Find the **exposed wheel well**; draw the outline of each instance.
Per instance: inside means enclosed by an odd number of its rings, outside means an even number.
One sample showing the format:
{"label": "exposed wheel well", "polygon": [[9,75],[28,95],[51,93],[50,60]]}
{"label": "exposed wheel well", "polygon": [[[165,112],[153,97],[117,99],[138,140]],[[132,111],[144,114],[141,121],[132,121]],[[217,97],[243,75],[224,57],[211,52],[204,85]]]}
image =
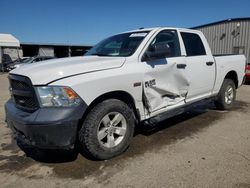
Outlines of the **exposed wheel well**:
{"label": "exposed wheel well", "polygon": [[230,73],[229,71],[225,77],[225,79],[230,79],[235,83],[235,87],[238,88],[238,77],[236,72],[234,71],[230,71]]}
{"label": "exposed wheel well", "polygon": [[139,123],[140,117],[139,112],[137,110],[135,106],[135,103],[133,97],[128,93],[124,91],[113,91],[104,94],[98,97],[93,101],[91,103],[84,114],[83,120],[87,114],[88,114],[91,109],[99,103],[105,100],[110,99],[117,99],[122,101],[128,105],[133,111],[134,113],[134,117],[137,123],[138,121]]}

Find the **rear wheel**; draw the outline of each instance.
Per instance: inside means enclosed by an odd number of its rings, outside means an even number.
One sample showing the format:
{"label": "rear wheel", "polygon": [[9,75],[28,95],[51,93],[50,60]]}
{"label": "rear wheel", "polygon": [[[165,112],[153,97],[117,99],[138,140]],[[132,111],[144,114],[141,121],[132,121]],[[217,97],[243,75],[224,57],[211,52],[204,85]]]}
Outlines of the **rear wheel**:
{"label": "rear wheel", "polygon": [[108,159],[116,156],[120,154],[126,150],[130,143],[133,136],[135,123],[133,113],[131,109],[123,102],[119,100],[114,99],[110,99],[102,102],[97,105],[91,110],[87,116],[84,121],[81,129],[79,132],[79,140],[82,147],[84,153],[89,157],[93,159],[102,160]]}
{"label": "rear wheel", "polygon": [[223,83],[219,93],[216,100],[215,101],[215,105],[217,109],[224,110],[228,110],[233,107],[234,102],[236,97],[236,90],[235,83],[230,79],[225,79]]}

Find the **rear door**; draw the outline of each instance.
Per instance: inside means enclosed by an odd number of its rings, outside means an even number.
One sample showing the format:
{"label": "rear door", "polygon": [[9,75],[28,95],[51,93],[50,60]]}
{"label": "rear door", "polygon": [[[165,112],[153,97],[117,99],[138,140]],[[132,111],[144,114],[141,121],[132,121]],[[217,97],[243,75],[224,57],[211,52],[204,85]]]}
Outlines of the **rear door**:
{"label": "rear door", "polygon": [[158,58],[147,60],[145,61],[143,66],[145,70],[144,72],[143,83],[144,81],[143,96],[144,104],[149,113],[152,113],[157,111],[168,106],[178,105],[179,103],[184,102],[188,92],[189,85],[189,81],[186,75],[186,69],[185,71],[186,62],[185,57],[181,55],[178,33],[174,30],[163,30],[156,35],[152,40],[147,49],[145,53],[154,45],[158,44],[165,45],[169,48],[169,52],[166,56],[166,58]]}
{"label": "rear door", "polygon": [[215,62],[210,50],[208,46],[204,46],[207,42],[204,36],[198,33],[186,32],[180,32],[185,48],[186,52],[186,72],[188,79],[190,82],[189,90],[187,94],[186,102],[196,100],[207,97],[211,95],[215,80]]}

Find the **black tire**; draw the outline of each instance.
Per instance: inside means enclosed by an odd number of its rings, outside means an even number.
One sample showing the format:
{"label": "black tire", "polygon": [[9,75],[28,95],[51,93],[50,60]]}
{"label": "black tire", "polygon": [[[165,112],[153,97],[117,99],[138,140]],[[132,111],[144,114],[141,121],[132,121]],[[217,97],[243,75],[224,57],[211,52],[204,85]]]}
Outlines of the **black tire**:
{"label": "black tire", "polygon": [[[91,159],[98,160],[104,160],[112,158],[124,152],[128,147],[133,137],[134,132],[135,122],[132,110],[128,106],[128,105],[121,101],[116,99],[108,99],[96,105],[87,115],[79,132],[79,142],[82,147],[82,151],[84,155]],[[125,119],[126,123],[126,130],[122,139],[119,144],[111,148],[108,148],[102,145],[98,139],[98,133],[101,122],[103,118],[112,112],[116,112],[120,114],[124,117],[123,120]],[[108,135],[110,134],[112,133],[108,133]]]}
{"label": "black tire", "polygon": [[[220,90],[218,95],[215,101],[215,105],[217,109],[222,110],[228,110],[232,108],[233,107],[236,96],[236,87],[234,82],[232,81],[234,80],[229,79],[225,79]],[[232,87],[232,93],[233,95],[231,100],[227,102],[226,99],[226,94],[230,87],[231,89]]]}

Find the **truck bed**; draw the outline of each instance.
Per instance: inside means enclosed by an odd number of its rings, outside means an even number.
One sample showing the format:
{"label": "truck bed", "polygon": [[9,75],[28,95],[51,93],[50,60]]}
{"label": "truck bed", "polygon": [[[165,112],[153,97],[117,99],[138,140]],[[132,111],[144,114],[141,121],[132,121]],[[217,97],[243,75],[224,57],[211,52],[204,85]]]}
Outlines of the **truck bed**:
{"label": "truck bed", "polygon": [[218,93],[223,81],[226,74],[230,72],[234,72],[237,73],[238,77],[238,85],[235,86],[238,87],[242,84],[245,73],[246,61],[246,59],[244,55],[236,55],[230,54],[228,55],[214,55],[214,57],[216,64],[216,78],[213,92],[216,93]]}

